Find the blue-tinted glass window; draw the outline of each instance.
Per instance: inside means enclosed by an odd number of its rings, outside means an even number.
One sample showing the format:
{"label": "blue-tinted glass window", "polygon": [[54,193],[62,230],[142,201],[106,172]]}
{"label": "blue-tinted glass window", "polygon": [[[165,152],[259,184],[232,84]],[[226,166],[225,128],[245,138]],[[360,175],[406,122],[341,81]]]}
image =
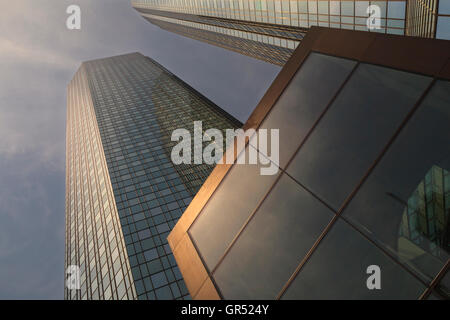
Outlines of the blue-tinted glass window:
{"label": "blue-tinted glass window", "polygon": [[156,249],[152,249],[147,251],[146,252],[145,250],[144,255],[147,261],[150,261],[154,259],[159,257],[157,252]]}
{"label": "blue-tinted glass window", "polygon": [[164,272],[160,272],[160,273],[155,274],[151,276],[151,279],[154,287],[157,288],[162,286],[166,284],[167,284],[167,280],[165,275]]}
{"label": "blue-tinted glass window", "polygon": [[155,291],[156,295],[156,297],[160,300],[166,300],[173,299],[173,297],[170,288],[167,286],[160,288]]}
{"label": "blue-tinted glass window", "polygon": [[406,10],[406,4],[405,2],[395,1],[389,1],[388,4],[388,18],[397,18],[401,19],[405,18]]}
{"label": "blue-tinted glass window", "polygon": [[436,29],[436,38],[439,39],[450,40],[450,17],[440,16],[436,19],[438,19]]}
{"label": "blue-tinted glass window", "polygon": [[441,14],[450,14],[450,2],[448,1],[439,1],[439,6],[438,13]]}

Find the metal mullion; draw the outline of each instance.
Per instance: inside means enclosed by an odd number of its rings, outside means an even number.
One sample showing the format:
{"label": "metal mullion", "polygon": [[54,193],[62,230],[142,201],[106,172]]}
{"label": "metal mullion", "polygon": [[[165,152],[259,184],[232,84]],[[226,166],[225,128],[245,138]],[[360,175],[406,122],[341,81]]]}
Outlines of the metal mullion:
{"label": "metal mullion", "polygon": [[436,38],[437,32],[437,24],[439,16],[439,8],[440,0],[436,0],[435,3],[435,14],[433,14],[434,18],[434,29],[432,34],[433,38]]}
{"label": "metal mullion", "polygon": [[353,10],[354,8],[353,17],[353,29],[351,30],[356,30],[356,1],[353,1]]}
{"label": "metal mullion", "polygon": [[448,259],[446,263],[441,269],[432,281],[430,285],[428,287],[422,294],[419,298],[419,300],[422,300],[427,299],[436,287],[444,277],[449,269],[450,269],[450,259]]}
{"label": "metal mullion", "polygon": [[404,35],[406,36],[408,32],[409,23],[408,23],[409,18],[408,20],[409,13],[408,15],[409,7],[409,0],[406,0],[405,9],[404,27]]}
{"label": "metal mullion", "polygon": [[203,265],[208,276],[200,286],[199,291],[202,286],[204,282],[205,282],[209,279],[211,280],[214,286],[216,291],[221,299],[224,299],[224,297],[212,274],[206,263],[206,261],[200,251],[194,239],[189,232],[186,232],[186,233],[194,248]]}

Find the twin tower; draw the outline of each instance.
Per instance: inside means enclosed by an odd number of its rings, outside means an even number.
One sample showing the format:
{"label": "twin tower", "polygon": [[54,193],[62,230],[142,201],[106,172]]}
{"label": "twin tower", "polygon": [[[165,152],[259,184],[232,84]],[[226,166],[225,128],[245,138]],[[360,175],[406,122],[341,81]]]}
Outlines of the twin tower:
{"label": "twin tower", "polygon": [[[68,87],[66,147],[66,272],[71,281],[66,282],[65,299],[407,299],[449,298],[449,291],[450,139],[450,41],[434,39],[450,39],[449,8],[444,1],[401,1],[174,0],[132,1],[133,7],[148,21],[166,30],[282,66],[281,72],[244,125],[153,60],[137,53],[83,62]],[[172,132],[179,128],[192,129],[194,121],[202,121],[203,133],[212,128],[221,130],[232,129],[278,129],[280,137],[277,175],[261,175],[258,164],[174,164],[171,160]],[[231,157],[239,157],[251,150],[267,156],[251,139]],[[368,18],[378,19],[377,28],[371,29]]]}

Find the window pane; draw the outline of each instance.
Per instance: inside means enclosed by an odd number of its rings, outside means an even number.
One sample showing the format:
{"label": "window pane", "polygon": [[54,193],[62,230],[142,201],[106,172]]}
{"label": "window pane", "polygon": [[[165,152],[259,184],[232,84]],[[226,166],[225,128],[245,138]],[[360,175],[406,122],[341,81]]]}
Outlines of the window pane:
{"label": "window pane", "polygon": [[[297,1],[293,1],[291,0],[290,3],[290,10],[291,14],[298,13],[297,5]],[[292,16],[294,16],[293,14]]]}
{"label": "window pane", "polygon": [[439,1],[439,6],[438,13],[441,14],[450,14],[450,1]]}
{"label": "window pane", "polygon": [[340,1],[330,1],[330,14],[333,15],[340,15]]}
{"label": "window pane", "polygon": [[298,6],[300,14],[301,13],[307,13],[308,11],[308,3],[306,1],[302,0],[298,2]]}
{"label": "window pane", "polygon": [[353,16],[354,14],[354,2],[352,1],[341,1],[341,14],[344,16]]}
{"label": "window pane", "polygon": [[450,257],[448,238],[449,231],[450,195],[450,82],[438,81],[422,104],[381,161],[344,212],[344,215],[350,218],[370,232],[369,236],[373,237],[395,253],[400,259],[412,265],[423,273],[428,280],[432,279]]}
{"label": "window pane", "polygon": [[386,18],[386,13],[387,5],[385,0],[383,1],[371,1],[371,5],[378,5],[376,6],[380,7],[381,14],[381,18]]}
{"label": "window pane", "polygon": [[[417,299],[426,287],[402,268],[371,243],[365,239],[361,235],[342,220],[339,220],[321,242],[309,260],[300,271],[282,298],[287,299]],[[367,281],[373,272],[367,273],[367,268],[372,265],[377,265],[381,271],[381,289],[368,290]]]}
{"label": "window pane", "polygon": [[396,29],[388,28],[387,31],[388,34],[390,34],[403,35],[404,34],[404,30],[402,29]]}
{"label": "window pane", "polygon": [[423,76],[372,65],[361,64],[306,142],[302,147],[287,170],[292,176],[335,208],[339,208],[383,148],[424,90],[431,79]]}
{"label": "window pane", "polygon": [[309,13],[317,13],[317,1],[315,0],[311,1],[308,1],[308,5]]}
{"label": "window pane", "polygon": [[388,2],[388,18],[397,18],[404,19],[405,17],[406,10],[406,6],[405,2],[395,2],[392,1]]}
{"label": "window pane", "polygon": [[329,1],[319,1],[318,4],[318,13],[321,14],[328,14],[328,11]]}
{"label": "window pane", "polygon": [[364,17],[368,16],[367,11],[367,10],[369,6],[369,1],[359,1],[355,2],[355,16],[364,16]]}
{"label": "window pane", "polygon": [[436,38],[439,39],[450,40],[450,17],[438,17],[436,33]]}
{"label": "window pane", "polygon": [[[281,168],[284,168],[288,160],[290,159],[301,142],[337,91],[356,63],[355,61],[330,56],[316,53],[311,53],[300,69],[294,77],[260,127],[265,129],[280,128],[280,145],[279,147]],[[257,143],[252,143],[255,147]]]}
{"label": "window pane", "polygon": [[[229,244],[263,196],[276,179],[277,175],[260,175],[260,165],[255,165],[235,164],[216,190],[213,196],[203,209],[196,221],[194,222],[189,231],[195,242],[209,269],[213,269]],[[245,153],[241,153],[242,158]]]}
{"label": "window pane", "polygon": [[274,299],[296,268],[333,216],[332,212],[302,188],[287,175],[283,175],[273,190],[258,211],[216,271],[214,277],[225,298],[230,299]]}

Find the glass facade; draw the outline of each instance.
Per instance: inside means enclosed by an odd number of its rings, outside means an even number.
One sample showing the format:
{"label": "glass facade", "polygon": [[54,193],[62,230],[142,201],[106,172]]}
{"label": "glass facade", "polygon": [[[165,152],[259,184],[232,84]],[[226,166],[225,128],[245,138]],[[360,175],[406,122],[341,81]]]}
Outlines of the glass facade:
{"label": "glass facade", "polygon": [[[282,39],[275,40],[275,37],[258,35],[253,36],[250,32],[235,31],[236,35],[231,35],[228,28],[212,26],[188,21],[177,20],[177,23],[173,23],[173,19],[159,16],[157,20],[154,15],[144,15],[144,18],[150,22],[168,31],[184,36],[201,41],[261,60],[277,65],[283,65],[289,58],[298,41]],[[253,40],[253,38],[260,39],[269,39],[273,38],[273,41],[267,42],[261,42]],[[274,43],[286,43],[290,47],[280,47]]]}
{"label": "glass facade", "polygon": [[118,215],[102,142],[95,115],[95,111],[85,70],[83,66],[75,75],[68,87],[67,108],[66,151],[66,241],[65,264],[66,268],[71,265],[78,266],[80,273],[80,290],[73,290],[65,289],[65,299],[136,299],[136,294],[120,222]]}
{"label": "glass facade", "polygon": [[[426,293],[428,299],[449,299],[447,268],[450,262],[450,126],[450,81],[436,77],[317,52],[312,49],[272,106],[262,118],[259,128],[280,130],[280,149],[279,174],[272,176],[261,176],[256,165],[234,164],[219,181],[213,194],[206,201],[200,196],[198,201],[206,202],[190,225],[185,229],[203,262],[206,271],[220,297],[224,299],[419,299]],[[377,265],[381,271],[381,290],[370,290],[367,285],[368,266]],[[251,139],[245,150],[259,148]],[[257,108],[265,108],[264,100]]]}
{"label": "glass facade", "polygon": [[[450,7],[446,1],[428,0],[314,0],[133,0],[132,5],[144,18],[163,29],[218,46],[278,65],[283,65],[303,38],[310,26],[316,26],[393,34],[445,39],[450,39]],[[376,6],[379,10],[379,28],[370,30],[367,25],[369,13],[372,18],[376,13],[372,7],[369,11],[369,6]]]}
{"label": "glass facade", "polygon": [[408,19],[410,22],[407,27],[407,34],[414,36],[433,37],[435,33],[436,23],[436,15],[437,7],[438,0],[410,0],[407,12]]}
{"label": "glass facade", "polygon": [[241,123],[236,120],[154,61],[137,53],[84,62],[69,85],[68,92],[66,192],[66,267],[71,265],[80,266],[81,290],[65,290],[65,299],[175,299],[190,298],[166,239],[174,225],[214,167],[206,164],[190,164],[174,165],[171,160],[171,149],[177,142],[171,141],[172,130],[185,127],[193,136],[194,121],[202,121],[202,134],[210,128],[224,129],[241,127]]}
{"label": "glass facade", "polygon": [[145,12],[144,8],[208,17],[213,17],[248,22],[279,25],[284,26],[308,28],[312,26],[318,26],[368,31],[367,26],[367,8],[371,5],[378,5],[381,10],[381,32],[394,33],[403,33],[405,26],[405,18],[406,0],[380,0],[376,1],[362,0],[296,0],[292,1],[286,0],[134,0],[133,4],[138,11]]}
{"label": "glass facade", "polygon": [[432,38],[443,39],[450,40],[450,2],[443,0],[410,0],[408,3],[407,18],[408,23],[406,33],[407,35]]}

